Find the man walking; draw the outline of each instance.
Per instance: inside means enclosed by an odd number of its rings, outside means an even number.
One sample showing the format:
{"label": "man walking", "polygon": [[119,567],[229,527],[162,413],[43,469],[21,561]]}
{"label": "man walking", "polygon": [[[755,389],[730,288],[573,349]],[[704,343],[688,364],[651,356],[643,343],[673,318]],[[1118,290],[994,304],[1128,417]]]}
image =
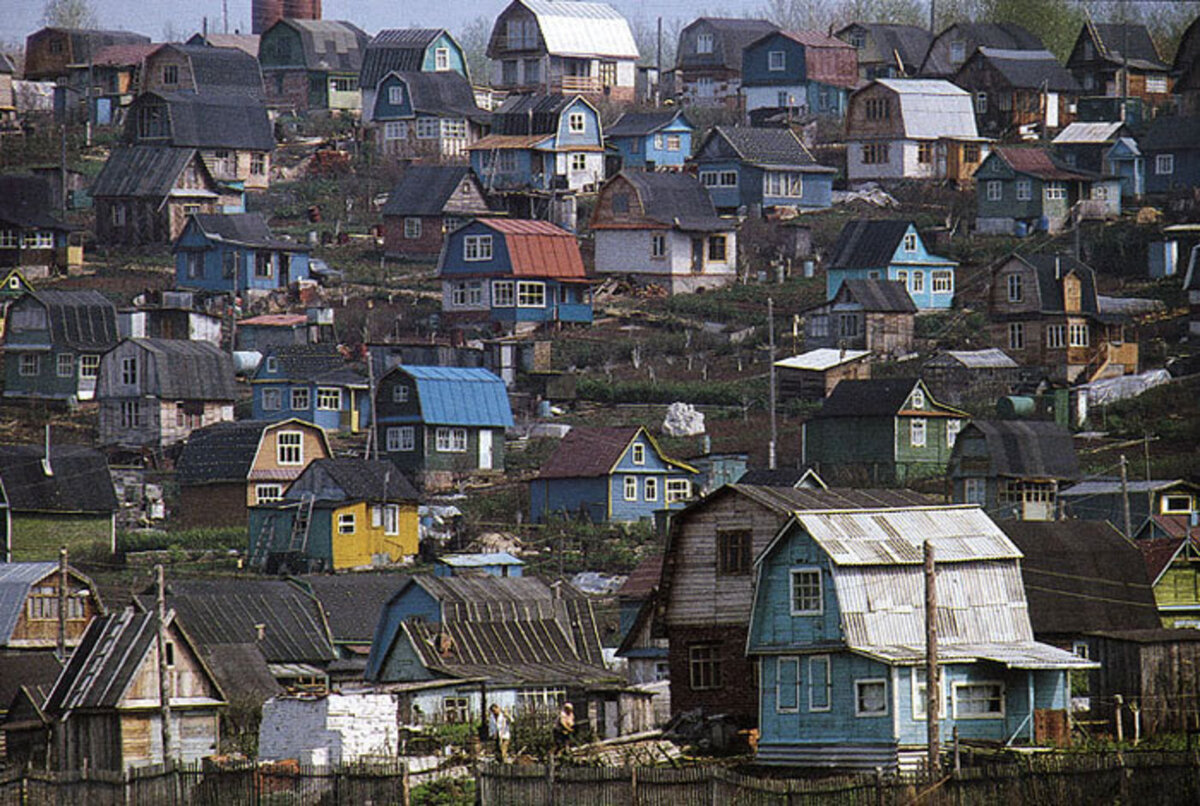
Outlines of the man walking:
{"label": "man walking", "polygon": [[508,763],[508,753],[511,737],[511,727],[507,714],[494,702],[490,707],[489,724],[489,732],[495,743],[496,756],[500,763]]}

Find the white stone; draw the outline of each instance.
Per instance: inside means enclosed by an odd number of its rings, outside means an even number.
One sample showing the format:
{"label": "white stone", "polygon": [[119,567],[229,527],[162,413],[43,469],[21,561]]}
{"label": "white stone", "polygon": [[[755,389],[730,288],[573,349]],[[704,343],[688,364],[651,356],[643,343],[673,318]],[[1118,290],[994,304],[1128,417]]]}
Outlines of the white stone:
{"label": "white stone", "polygon": [[663,432],[670,436],[676,437],[701,435],[705,433],[704,413],[698,411],[691,404],[676,402],[669,405],[662,427]]}

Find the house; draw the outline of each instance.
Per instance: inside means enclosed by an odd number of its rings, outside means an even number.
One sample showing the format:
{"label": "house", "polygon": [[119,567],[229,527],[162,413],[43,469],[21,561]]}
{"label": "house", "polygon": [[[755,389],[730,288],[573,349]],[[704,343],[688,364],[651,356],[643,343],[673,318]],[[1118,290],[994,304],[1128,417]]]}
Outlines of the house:
{"label": "house", "polygon": [[504,430],[514,424],[504,381],[485,369],[402,365],[393,369],[377,381],[377,443],[401,471],[421,480],[426,487],[448,486],[457,476],[483,471],[502,471],[504,467]]}
{"label": "house", "polygon": [[920,375],[937,399],[959,407],[968,401],[994,401],[1011,394],[1024,379],[1024,374],[1018,364],[1000,348],[986,348],[977,350],[949,350],[940,352],[923,364]]}
{"label": "house", "polygon": [[1145,193],[1146,173],[1146,161],[1139,145],[1124,122],[1087,122],[1075,121],[1070,124],[1053,139],[1052,144],[1054,151],[1068,166],[1120,179],[1121,198],[1139,198]]}
{"label": "house", "polygon": [[697,168],[701,182],[708,190],[718,212],[736,212],[743,207],[748,211],[782,207],[824,209],[831,205],[833,177],[837,169],[818,164],[796,133],[789,129],[767,129],[736,126],[714,126],[700,146],[691,161]]}
{"label": "house", "polygon": [[97,242],[108,245],[139,245],[172,242],[182,231],[190,214],[197,213],[241,212],[244,208],[244,192],[216,180],[196,149],[138,145],[114,147],[91,189],[94,204]]}
{"label": "house", "polygon": [[1065,65],[1082,87],[1084,94],[1140,99],[1147,118],[1156,110],[1170,104],[1172,87],[1171,67],[1163,60],[1146,26],[1139,23],[1095,23],[1089,18],[1082,26]]}
{"label": "house", "polygon": [[877,78],[903,78],[914,77],[928,51],[933,35],[928,29],[919,26],[889,23],[872,23],[852,22],[835,32],[834,36],[850,44],[856,49],[859,78],[863,81],[870,81]]}
{"label": "house", "polygon": [[740,94],[744,48],[756,40],[778,29],[775,24],[763,19],[744,19],[701,17],[682,28],[676,52],[675,94],[680,105],[722,106],[739,110],[742,99]]}
{"label": "house", "polygon": [[819,401],[828,396],[840,381],[870,378],[870,365],[866,362],[872,354],[866,350],[817,348],[775,362],[778,387],[778,403],[785,406],[791,401]]}
{"label": "house", "polygon": [[476,576],[482,574],[498,577],[523,577],[524,561],[507,552],[493,552],[491,553],[459,554],[447,554],[439,556],[435,561],[433,573],[438,577],[465,576]]}
{"label": "house", "polygon": [[619,153],[622,169],[639,168],[654,170],[663,167],[681,167],[690,156],[695,128],[683,110],[676,108],[642,112],[625,112],[606,130],[606,142]]}
{"label": "house", "polygon": [[497,17],[488,42],[486,54],[491,61],[491,88],[510,93],[546,91],[567,94],[580,93],[596,99],[604,98],[616,103],[633,102],[636,64],[640,55],[629,24],[623,16],[609,4],[600,2],[559,2],[555,0],[513,0]]}
{"label": "house", "polygon": [[1009,50],[1045,51],[1045,46],[1039,38],[1021,25],[1009,22],[999,23],[976,23],[960,22],[951,25],[934,37],[917,72],[918,76],[929,79],[947,79],[953,76],[975,51],[981,47]]}
{"label": "house", "polygon": [[1081,220],[1114,218],[1120,215],[1121,188],[1119,179],[1073,168],[1058,160],[1050,150],[1035,146],[995,146],[975,172],[977,208],[976,229],[982,233],[1023,235],[1037,230],[1054,233],[1078,224]]}
{"label": "house", "polygon": [[37,279],[82,268],[83,260],[83,244],[81,235],[76,228],[59,219],[52,203],[53,195],[48,180],[33,176],[10,175],[0,177],[0,269],[19,269],[25,277]]}
{"label": "house", "polygon": [[149,37],[128,31],[68,28],[51,26],[39,30],[26,37],[23,77],[26,81],[54,81],[67,76],[72,65],[87,64],[96,53],[103,48],[114,45],[126,45],[147,44],[151,41]]}
{"label": "house", "polygon": [[187,45],[205,45],[217,48],[236,48],[256,58],[258,53],[260,37],[256,34],[246,33],[227,33],[205,32],[201,31],[194,34],[183,43]]}
{"label": "house", "polygon": [[7,765],[16,768],[47,769],[51,742],[50,725],[40,707],[62,670],[62,664],[54,652],[40,651],[12,651],[0,653],[0,751]]}
{"label": "house", "polygon": [[1052,521],[1058,518],[1058,493],[1060,488],[1078,481],[1081,473],[1071,433],[1057,423],[1045,421],[972,420],[957,435],[947,471],[953,503],[979,504],[992,518],[1028,521]]}
{"label": "house", "polygon": [[166,43],[144,56],[138,87],[139,92],[171,93],[183,91],[206,95],[239,95],[260,100],[264,98],[263,79],[257,57],[241,49],[233,47],[216,47],[206,44],[192,44]]}
{"label": "house", "polygon": [[67,74],[59,79],[54,89],[56,111],[60,121],[107,126],[119,120],[139,89],[139,80],[143,73],[143,60],[161,45],[146,42],[133,44],[128,43],[103,46],[92,53],[89,60],[70,65]]}
{"label": "house", "polygon": [[1200,629],[1200,543],[1194,533],[1178,536],[1150,538],[1133,541],[1143,556],[1146,572],[1152,588],[1162,627]]}
{"label": "house", "polygon": [[287,287],[300,281],[310,279],[309,260],[311,249],[308,245],[276,237],[272,234],[262,213],[192,213],[173,244],[177,287],[235,294],[253,294]]}
{"label": "house", "polygon": [[371,39],[363,53],[358,82],[362,96],[362,118],[365,123],[373,120],[379,82],[390,73],[424,72],[428,73],[453,72],[469,81],[468,65],[462,48],[447,29],[406,28],[381,30]]}
{"label": "house", "polygon": [[[1140,535],[1148,537],[1167,536],[1180,537],[1186,534],[1186,526],[1181,529],[1163,521],[1176,518],[1186,524],[1200,509],[1200,484],[1182,479],[1129,480],[1125,486],[1128,492],[1131,539]],[[1116,479],[1097,479],[1082,481],[1059,492],[1066,516],[1080,519],[1106,521],[1124,531],[1124,496],[1121,482]]]}
{"label": "house", "polygon": [[[6,654],[15,651],[48,651],[57,649],[61,637],[64,647],[72,648],[78,645],[90,621],[105,612],[104,605],[93,581],[78,570],[67,566],[65,577],[58,561],[0,563],[0,600],[5,604],[0,610],[0,649]],[[65,619],[59,620],[60,592],[64,582],[67,589]],[[0,708],[7,709],[12,700],[0,697]]]}
{"label": "house", "polygon": [[744,110],[748,113],[760,109],[781,109],[801,117],[810,115],[840,119],[845,115],[849,91],[858,83],[857,51],[853,46],[837,38],[814,31],[780,31],[769,33],[749,44],[742,50],[741,89]]}
{"label": "house", "polygon": [[481,139],[490,127],[491,114],[477,107],[474,90],[468,80],[457,72],[407,72],[391,71],[378,81],[371,116],[374,141],[378,154],[402,160],[420,159],[435,162],[466,162],[469,146]]}
{"label": "house", "polygon": [[1138,346],[1124,326],[1125,317],[1111,315],[1102,310],[1096,291],[1095,273],[1090,267],[1067,255],[1011,255],[992,266],[990,284],[987,292],[989,329],[992,344],[998,345],[1021,366],[1043,367],[1050,378],[1066,382],[1089,381],[1101,377],[1137,373]]}
{"label": "house", "polygon": [[[498,704],[514,717],[534,713],[554,713],[566,700],[574,703],[578,726],[589,723],[598,737],[612,737],[649,729],[649,696],[627,690],[619,675],[605,667],[595,615],[591,602],[567,583],[557,582],[552,586],[536,577],[502,578],[487,576],[442,578],[419,574],[408,579],[381,611],[367,666],[366,679],[379,683],[424,681],[431,690],[402,709],[401,719],[410,723],[414,704],[420,713],[440,722],[468,722],[481,718],[488,702]],[[486,687],[486,704],[479,692]]]}
{"label": "house", "polygon": [[263,75],[268,106],[297,113],[320,112],[357,113],[362,107],[359,77],[370,36],[349,22],[317,19],[280,18],[260,33],[258,57]]}
{"label": "house", "polygon": [[923,381],[907,378],[845,380],[837,385],[816,414],[802,426],[802,462],[813,466],[823,477],[866,478],[872,483],[904,484],[919,478],[942,475],[946,470],[957,435],[969,418],[967,414],[933,399]]}
{"label": "house", "polygon": [[68,291],[44,290],[28,293],[9,304],[4,336],[5,372],[4,397],[11,399],[37,399],[65,402],[93,399],[101,355],[113,347],[118,339],[116,309],[112,302],[96,291]]}
{"label": "house", "polygon": [[282,499],[284,491],[312,461],[333,457],[328,437],[322,428],[300,419],[293,418],[274,422],[251,420],[218,423],[193,430],[189,435],[175,464],[176,477],[179,488],[179,510],[174,516],[184,528],[246,525],[248,507]]}
{"label": "house", "polygon": [[249,190],[265,190],[269,184],[271,154],[275,144],[274,133],[263,100],[249,95],[212,91],[205,93],[177,92],[143,92],[130,105],[126,116],[124,138],[126,143],[137,146],[167,146],[197,150],[214,180]]}
{"label": "house", "polygon": [[730,484],[697,501],[672,517],[666,544],[654,622],[654,635],[668,639],[671,708],[674,715],[699,709],[708,715],[727,714],[740,726],[753,727],[759,723],[757,687],[746,683],[755,679],[755,665],[745,655],[754,584],[752,563],[796,512],[928,505],[928,498],[908,490],[808,489]]}
{"label": "house", "polygon": [[1181,193],[1196,187],[1200,180],[1200,115],[1188,118],[1163,116],[1156,118],[1138,144],[1145,160],[1145,191],[1151,194]]}
{"label": "house", "polygon": [[586,273],[575,236],[549,222],[493,218],[475,220],[448,234],[438,265],[438,274],[442,284],[443,321],[448,325],[490,327],[512,331],[521,331],[552,323],[592,323],[591,280]]}
{"label": "house", "polygon": [[461,165],[410,165],[392,189],[382,210],[384,249],[389,256],[433,260],[440,255],[448,235],[472,218],[489,215],[490,211],[479,179],[470,167]]}
{"label": "house", "polygon": [[843,280],[831,299],[804,312],[805,346],[811,349],[863,350],[875,355],[899,357],[912,353],[914,325],[917,308],[907,289],[908,278],[902,280],[849,278]]}
{"label": "house", "polygon": [[[826,284],[828,299],[833,300],[844,282],[851,279],[896,281],[902,283],[917,310],[950,309],[953,300],[958,262],[929,253],[913,222],[893,219],[855,219],[843,226],[826,267]],[[889,286],[876,286],[874,290],[889,292]],[[859,293],[868,290],[859,285]],[[853,335],[848,329],[844,335]]]}
{"label": "house", "polygon": [[312,459],[279,499],[250,506],[248,523],[250,564],[271,573],[286,568],[293,572],[300,568],[311,572],[337,570],[408,562],[418,551],[417,491],[394,465],[387,461],[344,458]]}
{"label": "house", "polygon": [[718,217],[709,193],[694,176],[680,172],[651,172],[626,170],[604,184],[594,207],[590,226],[593,233],[595,270],[598,277],[623,277],[643,285],[659,285],[672,294],[699,291],[731,284],[737,277],[737,221]]}
{"label": "house", "polygon": [[9,308],[13,302],[34,290],[33,286],[24,276],[19,269],[13,268],[6,275],[0,279],[0,338],[4,333],[4,326],[8,313]]}
{"label": "house", "polygon": [[[42,709],[53,723],[56,736],[53,769],[78,770],[86,763],[90,769],[118,771],[164,763],[167,756],[162,747],[158,643],[159,621],[156,612],[140,612],[130,607],[121,612],[95,618],[50,693]],[[167,686],[174,743],[169,754],[187,764],[217,753],[220,742],[220,713],[226,704],[224,693],[200,656],[195,645],[176,621],[174,610],[168,610],[166,619],[165,664],[169,677]]]}
{"label": "house", "polygon": [[95,396],[99,403],[98,428],[100,444],[114,449],[157,452],[183,441],[195,429],[234,419],[234,404],[237,398],[232,357],[212,342],[180,339],[126,338],[101,357]]}
{"label": "house", "polygon": [[1021,580],[1020,550],[978,507],[929,507],[795,514],[755,562],[756,583],[746,650],[759,669],[760,736],[755,759],[760,763],[866,770],[910,768],[922,763],[927,747],[926,680],[926,587],[922,554],[928,545],[936,557],[938,698],[940,735],[996,745],[1063,743],[1069,740],[1070,671],[1096,668],[1098,664],[1035,639]]}
{"label": "house", "polygon": [[977,127],[981,136],[1008,141],[1031,139],[1054,132],[1071,122],[1073,102],[1081,89],[1074,78],[1049,51],[1023,50],[1004,50],[980,46],[954,74],[953,82],[973,95]]}
{"label": "house", "polygon": [[1179,41],[1173,63],[1171,74],[1174,78],[1173,90],[1177,99],[1180,114],[1187,116],[1200,115],[1200,24],[1198,16],[1185,30]]}
{"label": "house", "polygon": [[605,178],[603,138],[600,114],[583,95],[529,94],[511,96],[492,114],[492,133],[469,146],[471,165],[487,192],[540,190],[581,191],[597,187]]}
{"label": "house", "polygon": [[368,379],[361,365],[349,362],[334,344],[310,344],[277,347],[266,354],[252,377],[252,419],[274,421],[296,418],[312,423],[328,431],[358,433],[370,427],[372,419]]}
{"label": "house", "polygon": [[145,293],[136,298],[134,307],[118,309],[118,332],[123,337],[198,340],[220,345],[223,337],[222,331],[223,317],[217,313],[204,310],[192,292],[182,291],[162,291]]}
{"label": "house", "polygon": [[[662,554],[653,554],[646,557],[635,567],[617,593],[620,619],[620,634],[622,643],[616,654],[627,662],[627,678],[630,683],[637,685],[669,680],[669,652],[666,637],[654,637],[651,628],[656,596],[661,576],[663,558]],[[664,722],[669,720],[669,702],[667,702]],[[669,700],[669,687],[666,694]]]}
{"label": "house", "polygon": [[585,519],[595,523],[610,522],[630,522],[652,519],[656,511],[680,509],[693,497],[693,483],[699,472],[690,466],[666,456],[654,438],[642,427],[610,427],[574,426],[542,466],[538,474],[530,483],[531,522],[546,523],[556,517]]}
{"label": "house", "polygon": [[0,501],[5,511],[3,559],[7,562],[57,560],[59,548],[65,546],[74,553],[94,549],[116,553],[116,514],[118,507],[107,462],[101,453],[85,446],[53,444],[48,447],[40,445],[0,445]]}
{"label": "house", "polygon": [[986,141],[978,135],[971,94],[945,80],[921,79],[877,79],[851,93],[846,119],[847,175],[850,181],[897,179],[933,179],[967,183],[986,152]]}

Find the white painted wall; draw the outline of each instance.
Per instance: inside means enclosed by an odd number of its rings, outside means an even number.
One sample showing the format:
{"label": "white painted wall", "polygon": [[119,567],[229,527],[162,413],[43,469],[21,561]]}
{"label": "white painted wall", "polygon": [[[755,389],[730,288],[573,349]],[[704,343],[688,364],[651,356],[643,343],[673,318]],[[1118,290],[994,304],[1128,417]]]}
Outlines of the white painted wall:
{"label": "white painted wall", "polygon": [[788,92],[790,108],[807,109],[807,94],[804,86],[800,85],[792,86],[750,87],[742,87],[747,112],[761,108],[775,108],[780,106],[779,99],[779,92]]}
{"label": "white painted wall", "polygon": [[356,761],[365,756],[395,756],[399,745],[397,725],[397,703],[393,694],[363,693],[331,694],[321,698],[275,697],[264,703],[259,739],[259,759],[264,760],[297,759],[306,764],[336,764]]}
{"label": "white painted wall", "polygon": [[[866,164],[862,162],[862,149],[863,141],[849,141],[847,149],[847,173],[850,181],[859,181],[871,179],[898,179],[904,176],[904,141],[900,140],[889,141],[889,161],[885,164]],[[914,150],[913,160],[915,163],[916,155]]]}

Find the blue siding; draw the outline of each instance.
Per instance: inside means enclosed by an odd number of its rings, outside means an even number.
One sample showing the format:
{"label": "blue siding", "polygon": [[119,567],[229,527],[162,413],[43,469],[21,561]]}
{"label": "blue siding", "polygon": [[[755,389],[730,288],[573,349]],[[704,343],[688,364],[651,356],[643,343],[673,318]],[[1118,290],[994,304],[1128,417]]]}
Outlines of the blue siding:
{"label": "blue siding", "polygon": [[[1181,148],[1147,152],[1145,157],[1146,193],[1166,193],[1200,186],[1200,148],[1186,149]],[[1173,156],[1173,171],[1169,174],[1160,174],[1157,170],[1157,156],[1169,154]]]}
{"label": "blue siding", "polygon": [[544,523],[551,516],[558,514],[571,518],[577,517],[581,512],[586,512],[587,518],[596,523],[606,522],[608,518],[608,480],[604,477],[593,478],[536,479],[532,481],[530,491],[532,520],[536,523]]}
{"label": "blue siding", "polygon": [[[285,381],[269,382],[256,381],[252,386],[251,419],[274,422],[295,418],[311,423],[334,432],[345,430],[344,417],[348,415],[353,404],[358,411],[360,431],[371,425],[370,394],[365,390],[352,389],[334,384],[321,384],[305,381]],[[317,409],[318,388],[341,388],[341,407],[337,410]],[[280,390],[280,409],[266,409],[263,404],[264,392],[268,389]],[[308,389],[308,408],[292,408],[292,390]]]}
{"label": "blue siding", "polygon": [[[556,147],[577,146],[602,146],[602,135],[599,116],[594,108],[580,97],[560,113],[555,141]],[[585,130],[581,133],[572,133],[569,129],[569,118],[572,113],[582,113],[585,117]]]}
{"label": "blue siding", "polygon": [[[508,189],[530,187],[540,189],[546,189],[553,174],[553,154],[545,154],[531,149],[515,150],[516,165],[510,170],[502,171],[493,169],[485,163],[485,155],[492,155],[491,151],[473,149],[470,153],[470,162],[485,188]],[[534,184],[534,173],[541,174],[541,179]]]}
{"label": "blue siding", "polygon": [[[793,527],[786,545],[779,546],[766,561],[755,596],[756,619],[751,628],[750,643],[752,647],[764,649],[820,645],[837,648],[844,639],[841,629],[837,598],[831,579],[828,559],[819,546],[801,529]],[[792,616],[790,609],[791,570],[800,569],[820,569],[823,588],[823,611],[820,615]]]}
{"label": "blue siding", "polygon": [[[778,33],[766,36],[743,49],[742,70],[742,82],[744,86],[801,85],[807,83],[807,70],[805,48],[802,44]],[[769,52],[784,52],[784,70],[769,70]]]}
{"label": "blue siding", "polygon": [[467,67],[462,50],[454,40],[448,34],[442,34],[427,47],[422,67],[422,72],[436,72],[436,50],[445,47],[448,51],[450,69],[467,78]]}
{"label": "blue siding", "polygon": [[[645,168],[650,162],[657,166],[683,166],[690,155],[692,147],[693,129],[687,122],[681,119],[677,119],[655,134],[628,136],[614,136],[608,138],[609,142],[621,156],[623,166],[631,168]],[[669,135],[678,135],[680,139],[680,147],[676,150],[667,149]],[[661,141],[661,146],[655,144]]]}
{"label": "blue siding", "polygon": [[[845,280],[875,278],[891,280],[906,280],[908,293],[919,310],[949,309],[952,304],[957,281],[956,274],[957,263],[930,253],[914,227],[910,224],[907,233],[916,236],[916,250],[909,252],[905,250],[903,241],[898,245],[890,263],[884,266],[855,269],[828,269],[827,274],[827,298],[832,300]],[[950,292],[934,292],[933,271],[951,271],[955,281]]]}
{"label": "blue siding", "polygon": [[716,208],[723,210],[730,210],[745,206],[747,210],[756,204],[766,207],[779,206],[794,206],[809,209],[822,209],[830,207],[832,202],[833,173],[802,173],[801,197],[764,196],[763,168],[741,163],[735,160],[722,160],[702,163],[698,166],[701,173],[734,171],[738,173],[737,187],[706,186]]}
{"label": "blue siding", "polygon": [[[413,117],[410,93],[407,83],[395,75],[388,75],[380,82],[376,96],[373,116],[375,120],[393,120]],[[390,102],[389,96],[391,87],[399,87],[402,91],[402,98],[400,103],[394,104]]]}
{"label": "blue siding", "polygon": [[[238,293],[248,289],[269,290],[285,286],[298,280],[309,279],[309,255],[307,251],[292,251],[272,249],[262,250],[211,240],[193,222],[189,222],[177,240],[174,250],[177,284],[181,288],[201,289],[218,292],[231,292],[236,278]],[[256,277],[257,256],[261,252],[270,254],[270,277]],[[200,275],[188,276],[188,256],[197,252],[203,255]],[[231,275],[225,274],[226,256],[231,252],[236,260]],[[285,262],[287,266],[286,278],[282,274]]]}

